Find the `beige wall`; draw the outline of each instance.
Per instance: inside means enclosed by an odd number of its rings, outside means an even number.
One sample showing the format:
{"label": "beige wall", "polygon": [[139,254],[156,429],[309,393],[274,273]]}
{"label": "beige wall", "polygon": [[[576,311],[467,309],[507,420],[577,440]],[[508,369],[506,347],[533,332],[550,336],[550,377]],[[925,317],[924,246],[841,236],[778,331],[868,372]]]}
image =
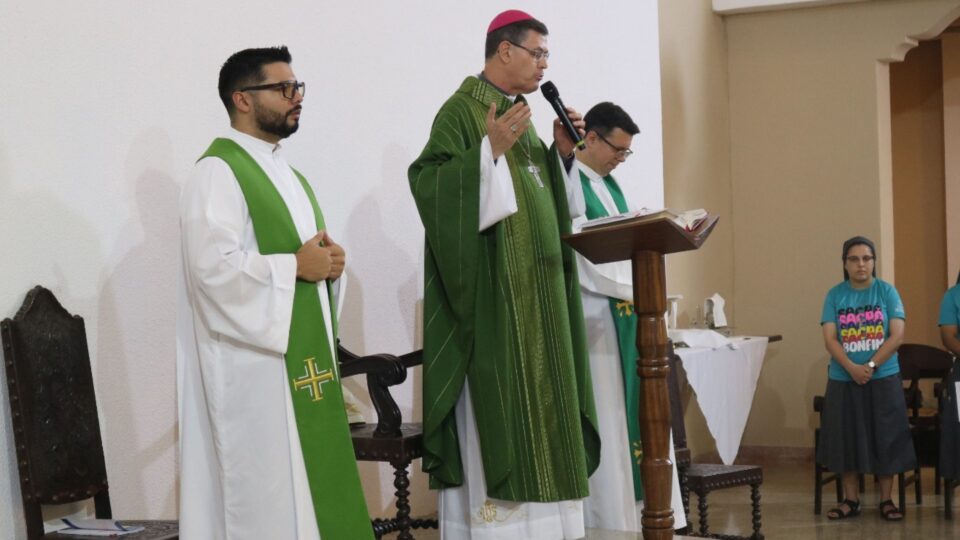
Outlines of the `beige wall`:
{"label": "beige wall", "polygon": [[902,297],[907,315],[905,342],[941,346],[937,323],[940,303],[946,279],[944,191],[944,131],[942,61],[940,41],[925,41],[909,52],[903,62],[890,64],[890,78],[894,227],[896,251],[896,286]]}
{"label": "beige wall", "polygon": [[[943,34],[940,39],[943,52],[943,89],[944,109],[943,111],[945,148],[956,148],[960,143],[960,32],[951,31]],[[947,286],[952,286],[957,278],[957,274],[960,269],[960,152],[945,152],[945,201],[947,253],[946,270]]]}
{"label": "beige wall", "polygon": [[818,324],[825,290],[842,279],[840,253],[842,240],[858,233],[877,239],[882,256],[881,277],[892,274],[893,243],[888,188],[890,165],[889,151],[881,148],[889,124],[885,66],[881,62],[904,52],[908,36],[937,35],[960,11],[960,2],[935,0],[888,1],[733,16],[725,18],[729,67],[732,216],[734,241],[734,301],[737,327],[747,332],[784,334],[784,342],[773,347],[763,371],[743,444],[765,446],[812,446],[811,397],[824,391],[826,359]]}
{"label": "beige wall", "polygon": [[[666,206],[679,209],[704,208],[721,216],[721,220],[704,247],[695,252],[672,255],[667,260],[667,289],[670,294],[683,294],[679,324],[684,327],[691,321],[703,299],[717,292],[727,299],[733,299],[733,222],[731,218],[731,198],[726,36],[722,17],[713,13],[710,0],[660,0],[661,85],[663,110],[664,184]],[[696,454],[713,450],[713,444],[702,415],[696,406],[688,406],[686,420],[690,448]],[[732,322],[734,313],[731,305],[725,313]]]}
{"label": "beige wall", "polygon": [[[886,60],[898,59],[915,44],[910,37],[934,36],[960,13],[960,1],[888,1],[721,17],[712,13],[710,0],[672,0],[660,2],[665,198],[668,206],[679,208],[703,207],[721,215],[721,224],[701,251],[668,258],[668,291],[683,294],[681,324],[690,321],[699,301],[716,291],[728,299],[728,317],[739,333],[782,334],[785,341],[770,346],[743,445],[811,447],[812,443],[811,398],[824,389],[826,361],[818,323],[825,291],[841,279],[840,248],[843,240],[858,233],[870,236],[881,245],[881,275],[893,280],[893,211],[890,103]],[[709,453],[714,447],[697,407],[688,407],[686,418],[690,445],[695,455]]]}
{"label": "beige wall", "polygon": [[661,81],[663,118],[665,203],[670,207],[684,209],[703,207],[721,216],[720,222],[703,248],[696,252],[676,254],[668,258],[668,294],[682,294],[680,325],[687,323],[694,317],[697,305],[715,292],[732,299],[733,291],[733,229],[731,220],[728,96],[726,70],[727,58],[723,19],[712,12],[710,0],[672,0],[660,2]]}

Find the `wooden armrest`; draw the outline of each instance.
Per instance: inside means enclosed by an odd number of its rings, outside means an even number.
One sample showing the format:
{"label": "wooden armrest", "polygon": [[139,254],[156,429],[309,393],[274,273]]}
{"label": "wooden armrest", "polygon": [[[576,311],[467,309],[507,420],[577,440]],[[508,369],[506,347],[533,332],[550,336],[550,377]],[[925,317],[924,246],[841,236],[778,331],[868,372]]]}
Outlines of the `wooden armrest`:
{"label": "wooden armrest", "polygon": [[423,353],[422,349],[419,349],[400,356],[400,359],[404,366],[408,368],[411,368],[418,365],[422,365],[422,359]]}
{"label": "wooden armrest", "polygon": [[338,351],[341,377],[348,377],[366,373],[368,391],[378,419],[374,437],[401,437],[402,416],[398,406],[389,391],[389,387],[406,381],[407,367],[422,363],[422,351],[415,351],[399,357],[388,354],[376,354],[361,357],[351,352],[338,342]]}
{"label": "wooden armrest", "polygon": [[376,354],[361,357],[357,356],[347,357],[343,354],[350,352],[340,346],[340,371],[343,378],[364,374],[378,376],[386,386],[393,386],[404,382],[406,378],[406,368],[396,356],[385,354]]}

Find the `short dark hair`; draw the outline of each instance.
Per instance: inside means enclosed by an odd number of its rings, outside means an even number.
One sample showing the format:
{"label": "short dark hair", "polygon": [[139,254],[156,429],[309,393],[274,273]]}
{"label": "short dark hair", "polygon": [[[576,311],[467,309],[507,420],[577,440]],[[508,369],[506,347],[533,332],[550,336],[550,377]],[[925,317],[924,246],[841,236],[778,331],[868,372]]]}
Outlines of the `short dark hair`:
{"label": "short dark hair", "polygon": [[279,62],[290,64],[292,59],[291,55],[286,46],[257,48],[246,49],[235,53],[228,58],[221,68],[219,75],[218,89],[220,98],[232,118],[235,109],[232,99],[233,93],[239,89],[248,86],[255,85],[264,81],[266,77],[263,71],[263,65]]}
{"label": "short dark hair", "polygon": [[876,278],[876,251],[874,243],[868,238],[861,236],[855,236],[844,242],[843,247],[842,259],[844,262],[844,279],[849,280],[850,278],[845,266],[847,255],[852,248],[858,245],[868,246],[875,263],[872,274]]}
{"label": "short dark hair", "polygon": [[485,49],[485,58],[489,59],[495,55],[500,44],[504,41],[520,44],[525,40],[528,31],[532,30],[544,36],[548,35],[548,31],[545,24],[536,19],[531,18],[513,23],[502,27],[488,34],[486,38]]}
{"label": "short dark hair", "polygon": [[635,135],[640,132],[638,127],[627,113],[619,106],[611,102],[601,102],[590,109],[586,114],[584,118],[585,124],[585,132],[594,131],[602,136],[609,135],[615,128],[619,128],[631,136]]}

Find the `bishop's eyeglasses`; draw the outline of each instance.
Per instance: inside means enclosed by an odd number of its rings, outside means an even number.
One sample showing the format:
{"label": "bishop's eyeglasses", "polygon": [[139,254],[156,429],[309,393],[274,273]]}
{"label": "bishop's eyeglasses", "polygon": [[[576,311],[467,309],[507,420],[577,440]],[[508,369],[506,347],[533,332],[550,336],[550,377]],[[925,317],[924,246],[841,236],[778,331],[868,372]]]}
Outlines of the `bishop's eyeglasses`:
{"label": "bishop's eyeglasses", "polygon": [[522,49],[530,54],[533,58],[538,63],[542,60],[549,60],[550,56],[550,52],[539,48],[535,49],[531,49],[517,43],[508,40],[508,43]]}
{"label": "bishop's eyeglasses", "polygon": [[237,91],[248,91],[271,90],[276,89],[280,90],[284,98],[292,100],[299,91],[301,97],[305,97],[305,82],[295,81],[288,81],[252,86],[241,88]]}

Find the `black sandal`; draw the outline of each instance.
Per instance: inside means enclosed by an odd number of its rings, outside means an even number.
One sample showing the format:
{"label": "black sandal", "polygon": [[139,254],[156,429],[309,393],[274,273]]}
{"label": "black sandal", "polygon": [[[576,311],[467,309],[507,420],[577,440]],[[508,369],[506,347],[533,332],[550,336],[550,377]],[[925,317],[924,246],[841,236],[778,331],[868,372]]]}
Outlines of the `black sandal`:
{"label": "black sandal", "polygon": [[[828,511],[827,514],[828,519],[835,520],[840,520],[856,516],[861,513],[860,504],[859,500],[855,501],[846,499],[839,506]],[[842,507],[845,504],[850,510],[845,512]]]}
{"label": "black sandal", "polygon": [[889,521],[899,521],[903,520],[904,516],[903,514],[892,501],[888,499],[879,503],[879,509],[884,520]]}

